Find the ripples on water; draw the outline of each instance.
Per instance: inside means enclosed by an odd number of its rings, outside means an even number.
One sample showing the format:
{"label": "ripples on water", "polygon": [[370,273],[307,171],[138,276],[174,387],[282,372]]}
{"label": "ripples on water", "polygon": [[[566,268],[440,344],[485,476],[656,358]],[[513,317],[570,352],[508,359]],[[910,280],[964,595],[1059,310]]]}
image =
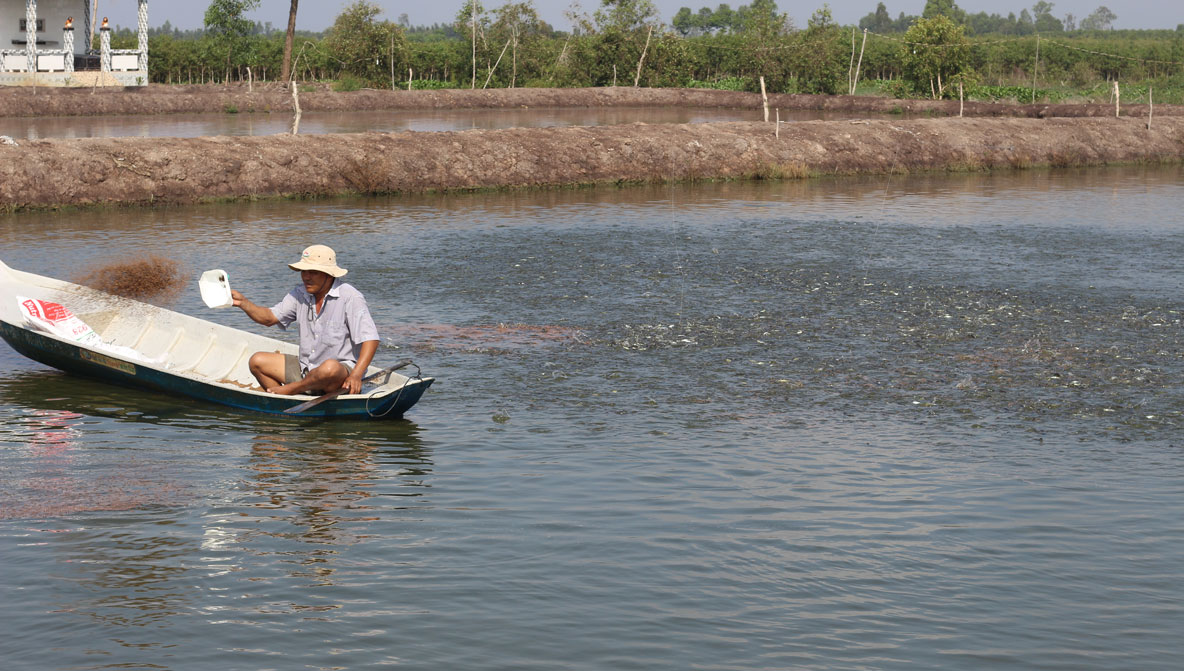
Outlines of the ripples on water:
{"label": "ripples on water", "polygon": [[[313,227],[330,226],[344,266],[370,300],[384,340],[380,358],[410,355],[439,381],[403,423],[303,422],[237,413],[56,374],[0,348],[0,545],[6,565],[5,668],[496,668],[1171,669],[1181,653],[1181,393],[1179,168],[1172,168],[477,195],[21,216],[0,221],[2,259],[17,267],[65,277],[78,262],[134,249],[166,252],[192,268],[225,267],[234,286],[265,303],[292,284],[283,267]],[[206,309],[191,295],[178,309],[242,327],[241,314]]]}

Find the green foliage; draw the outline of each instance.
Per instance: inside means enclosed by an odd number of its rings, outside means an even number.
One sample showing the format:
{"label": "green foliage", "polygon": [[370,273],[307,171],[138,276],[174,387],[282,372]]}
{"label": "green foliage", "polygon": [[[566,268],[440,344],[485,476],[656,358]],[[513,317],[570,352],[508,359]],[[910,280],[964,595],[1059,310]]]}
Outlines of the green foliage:
{"label": "green foliage", "polygon": [[1034,25],[1037,32],[1042,33],[1064,32],[1064,23],[1052,15],[1053,3],[1047,2],[1047,0],[1038,0],[1032,7],[1034,18]]}
{"label": "green foliage", "polygon": [[687,88],[694,88],[720,90],[739,91],[749,90],[752,84],[744,78],[740,77],[728,77],[713,81],[703,81],[691,79],[687,85]]}
{"label": "green foliage", "polygon": [[875,88],[883,94],[896,99],[906,99],[915,97],[917,94],[911,83],[903,79],[896,79],[892,80],[876,80]]}
{"label": "green foliage", "polygon": [[957,24],[965,23],[966,15],[965,11],[958,7],[954,0],[927,0],[922,13],[922,19],[933,19],[940,16],[944,17]]}
{"label": "green foliage", "polygon": [[249,38],[254,26],[253,22],[245,18],[245,12],[258,7],[259,0],[212,0],[205,13],[204,20],[206,32],[211,38],[208,48],[224,61],[227,70],[246,61],[249,57],[251,42]]}
{"label": "green foliage", "polygon": [[350,92],[359,90],[365,87],[365,82],[359,78],[351,74],[346,73],[341,75],[332,85],[333,90],[339,92]]}
{"label": "green foliage", "polygon": [[1036,101],[1058,103],[1069,97],[1068,93],[1047,89],[1035,89],[1035,92],[1031,87],[1017,86],[995,86],[979,85],[965,87],[964,96],[968,99],[995,102],[1005,102],[1027,103],[1032,101],[1034,92]]}
{"label": "green foliage", "polygon": [[[738,32],[743,29],[742,13],[732,10],[728,4],[722,2],[715,10],[705,7],[700,8],[697,13],[692,13],[690,8],[682,7],[672,20],[672,26],[681,36],[718,34],[725,32]],[[742,6],[742,11],[747,8]]]}
{"label": "green foliage", "polygon": [[695,72],[702,64],[685,40],[672,33],[665,32],[655,36],[651,42],[641,73],[640,85],[648,87],[682,87],[693,78]]}
{"label": "green foliage", "polygon": [[794,61],[797,78],[797,88],[800,92],[815,94],[834,94],[847,91],[843,89],[848,66],[847,49],[843,39],[842,31],[834,22],[828,5],[824,4],[820,9],[816,10],[809,20],[807,29],[799,35],[799,43]]}
{"label": "green foliage", "polygon": [[207,9],[204,16],[204,23],[207,34],[218,36],[229,36],[237,38],[242,38],[251,34],[254,24],[244,16],[246,12],[257,8],[260,0],[212,0]]}
{"label": "green foliage", "polygon": [[893,32],[893,21],[888,12],[886,6],[883,2],[879,2],[874,12],[862,18],[859,23],[859,28],[869,30],[878,33],[884,33]]}
{"label": "green foliage", "polygon": [[439,80],[412,80],[411,85],[411,90],[437,90],[455,88],[459,88],[459,85],[455,82]]}
{"label": "green foliage", "polygon": [[401,27],[388,21],[377,21],[382,9],[364,0],[357,0],[338,16],[324,39],[325,51],[339,64],[341,72],[355,77],[369,85],[378,87],[391,85],[392,73],[401,74],[407,70],[406,43]]}
{"label": "green foliage", "polygon": [[537,78],[542,75],[546,64],[540,57],[542,53],[539,43],[550,31],[549,26],[541,20],[531,0],[524,2],[509,2],[495,10],[493,22],[489,29],[494,45],[503,44],[505,66],[496,68],[490,86],[517,86],[522,78]]}
{"label": "green foliage", "polygon": [[651,0],[601,0],[601,7],[592,15],[599,30],[631,31],[656,22],[658,18],[658,10]]}
{"label": "green foliage", "polygon": [[905,75],[912,83],[915,89],[923,91],[927,88],[933,98],[942,98],[945,88],[967,69],[969,61],[969,44],[964,35],[964,28],[942,14],[931,18],[921,18],[905,34],[901,57]]}
{"label": "green foliage", "polygon": [[1110,30],[1117,17],[1112,11],[1105,6],[1099,6],[1095,11],[1082,20],[1081,27],[1082,30]]}
{"label": "green foliage", "polygon": [[787,15],[777,12],[776,4],[771,0],[754,0],[751,6],[741,7],[739,13],[743,28],[736,43],[741,51],[743,65],[737,74],[749,76],[755,87],[761,76],[765,78],[767,87],[774,91],[788,91],[794,64],[788,56],[795,41],[789,35],[792,25]]}

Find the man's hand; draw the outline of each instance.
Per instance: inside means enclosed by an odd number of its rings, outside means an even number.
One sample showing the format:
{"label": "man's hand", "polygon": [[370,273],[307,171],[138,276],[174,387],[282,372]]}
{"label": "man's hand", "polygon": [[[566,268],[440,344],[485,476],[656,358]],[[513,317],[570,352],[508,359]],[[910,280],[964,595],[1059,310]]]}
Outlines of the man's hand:
{"label": "man's hand", "polygon": [[242,293],[236,290],[231,289],[232,303],[233,307],[241,307],[243,302],[246,300]]}
{"label": "man's hand", "polygon": [[353,371],[344,381],[341,386],[349,394],[356,394],[360,393],[363,384],[362,380],[364,376],[364,371],[360,367]]}
{"label": "man's hand", "polygon": [[360,392],[362,384],[362,380],[365,376],[369,367],[378,348],[379,341],[375,340],[366,341],[361,344],[360,351],[355,367],[351,373],[342,384],[342,388],[347,389],[349,394],[356,394]]}

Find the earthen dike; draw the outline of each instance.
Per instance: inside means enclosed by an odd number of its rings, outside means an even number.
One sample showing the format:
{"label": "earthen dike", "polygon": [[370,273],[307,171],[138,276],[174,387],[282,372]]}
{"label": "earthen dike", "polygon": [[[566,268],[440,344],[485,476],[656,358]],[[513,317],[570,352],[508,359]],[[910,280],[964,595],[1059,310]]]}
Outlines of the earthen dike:
{"label": "earthen dike", "polygon": [[[1123,105],[1116,119],[1114,105],[1016,105],[966,103],[959,119],[959,101],[913,101],[847,96],[770,95],[770,121],[778,109],[822,109],[875,114],[906,112],[912,117],[781,123],[750,122],[534,128],[496,130],[186,138],[113,138],[34,140],[0,145],[0,207],[7,211],[71,206],[175,204],[274,197],[320,197],[356,193],[392,193],[732,179],[795,179],[823,175],[888,174],[1142,163],[1177,163],[1184,159],[1184,107]],[[701,90],[609,88],[335,92],[319,87],[299,94],[302,111],[400,109],[635,106],[684,106],[752,109],[759,120],[764,103],[759,94]],[[0,116],[154,114],[209,112],[292,114],[292,94],[275,84],[231,87],[194,86],[107,90],[69,89],[0,89]]]}

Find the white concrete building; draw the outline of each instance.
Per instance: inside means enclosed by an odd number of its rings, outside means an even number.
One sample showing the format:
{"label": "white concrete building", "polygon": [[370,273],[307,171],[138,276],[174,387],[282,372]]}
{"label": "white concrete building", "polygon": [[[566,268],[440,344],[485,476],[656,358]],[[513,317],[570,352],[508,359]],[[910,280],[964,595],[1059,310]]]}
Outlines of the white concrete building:
{"label": "white concrete building", "polygon": [[33,86],[140,86],[148,83],[147,0],[138,0],[138,45],[136,49],[111,49],[109,29],[104,18],[95,16],[95,0],[0,0],[0,85]]}

